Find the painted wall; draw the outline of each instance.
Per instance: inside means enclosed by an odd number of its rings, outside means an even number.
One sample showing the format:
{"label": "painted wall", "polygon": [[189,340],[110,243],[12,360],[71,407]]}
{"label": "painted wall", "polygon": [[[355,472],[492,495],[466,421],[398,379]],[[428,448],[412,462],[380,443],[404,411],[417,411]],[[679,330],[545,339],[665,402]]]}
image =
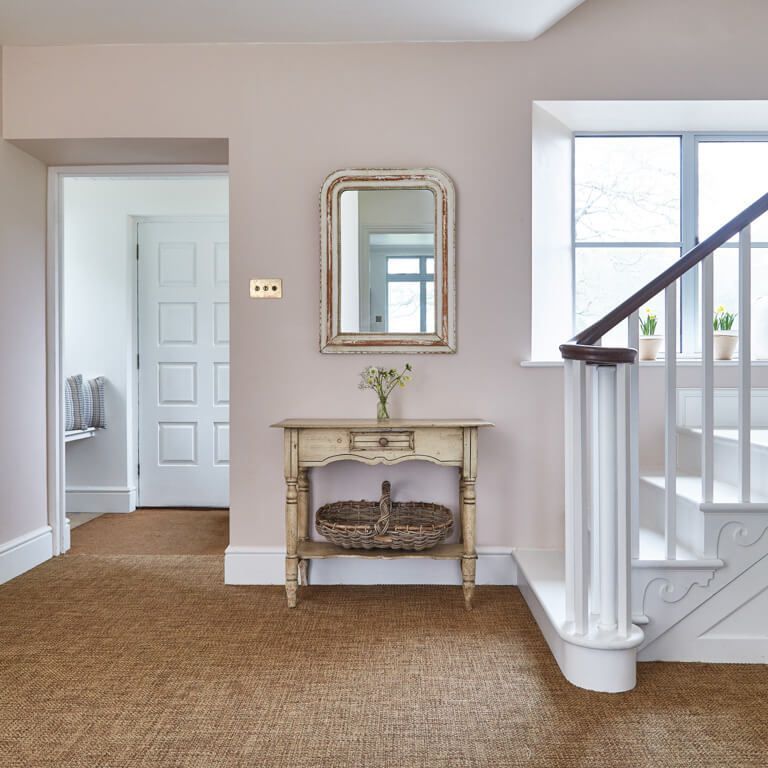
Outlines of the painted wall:
{"label": "painted wall", "polygon": [[537,105],[532,106],[532,312],[531,355],[533,360],[559,360],[559,346],[573,334],[573,257],[572,234],[573,206],[573,133],[568,127]]}
{"label": "painted wall", "polygon": [[0,139],[0,329],[0,423],[4,426],[0,431],[0,549],[8,542],[47,525],[46,463],[45,352],[45,243],[46,221],[46,169],[42,163],[8,143]]}
{"label": "painted wall", "polygon": [[66,456],[67,508],[69,512],[97,510],[128,511],[135,506],[136,476],[136,289],[135,218],[141,216],[228,215],[228,182],[226,178],[190,177],[181,179],[64,178],[62,188],[63,234],[63,375],[82,373],[85,377],[106,376],[105,397],[107,428],[91,440],[68,444]]}
{"label": "painted wall", "polygon": [[[519,362],[530,357],[531,277],[531,110],[535,99],[764,99],[766,4],[758,0],[677,0],[590,0],[536,41],[523,44],[283,46],[108,46],[5,49],[5,136],[25,138],[224,136],[230,138],[232,326],[232,542],[240,546],[281,545],[283,534],[282,436],[268,425],[286,416],[371,416],[374,400],[356,389],[357,372],[367,363],[403,364],[403,357],[321,355],[318,351],[318,193],[325,175],[339,167],[433,165],[446,171],[456,182],[458,209],[458,354],[414,357],[415,381],[394,401],[397,416],[483,416],[498,424],[481,436],[478,490],[479,544],[557,546],[562,537],[562,375],[559,369],[521,369]],[[316,498],[346,497],[349,477],[365,478],[364,467],[318,474]],[[247,279],[259,275],[285,278],[285,298],[277,303],[248,300]],[[418,491],[425,497],[441,497],[454,477],[426,478]],[[378,120],[384,106],[392,119]],[[375,477],[363,484],[374,493]],[[662,374],[650,371],[653,387]],[[397,488],[398,467],[390,475]]]}

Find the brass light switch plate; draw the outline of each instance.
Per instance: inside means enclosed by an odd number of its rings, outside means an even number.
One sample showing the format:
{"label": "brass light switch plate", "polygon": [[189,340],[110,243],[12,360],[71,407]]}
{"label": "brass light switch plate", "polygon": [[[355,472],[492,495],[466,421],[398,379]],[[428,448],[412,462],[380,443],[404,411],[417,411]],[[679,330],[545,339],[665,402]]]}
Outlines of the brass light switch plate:
{"label": "brass light switch plate", "polygon": [[264,279],[252,279],[250,282],[250,298],[275,299],[282,298],[283,294],[282,289],[282,279],[278,278],[268,278]]}

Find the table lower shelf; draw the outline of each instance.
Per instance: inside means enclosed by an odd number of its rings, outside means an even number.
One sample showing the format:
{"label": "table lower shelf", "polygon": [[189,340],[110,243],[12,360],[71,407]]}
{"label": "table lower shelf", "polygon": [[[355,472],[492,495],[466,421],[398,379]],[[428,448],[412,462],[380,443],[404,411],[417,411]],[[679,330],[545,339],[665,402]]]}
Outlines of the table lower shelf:
{"label": "table lower shelf", "polygon": [[298,559],[323,559],[335,557],[347,557],[379,559],[421,558],[448,560],[460,560],[464,554],[463,543],[452,543],[440,544],[426,550],[418,551],[379,549],[366,550],[362,549],[347,549],[328,542],[307,540],[298,542]]}

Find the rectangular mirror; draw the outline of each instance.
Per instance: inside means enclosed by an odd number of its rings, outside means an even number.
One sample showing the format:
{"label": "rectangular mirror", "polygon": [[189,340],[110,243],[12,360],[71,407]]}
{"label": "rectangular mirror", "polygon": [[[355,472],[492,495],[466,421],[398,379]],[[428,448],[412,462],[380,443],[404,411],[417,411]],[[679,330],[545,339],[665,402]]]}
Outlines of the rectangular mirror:
{"label": "rectangular mirror", "polygon": [[450,179],[440,171],[426,170],[378,170],[340,171],[330,175],[324,184],[321,204],[322,222],[322,311],[321,350],[325,352],[455,352],[454,193]]}

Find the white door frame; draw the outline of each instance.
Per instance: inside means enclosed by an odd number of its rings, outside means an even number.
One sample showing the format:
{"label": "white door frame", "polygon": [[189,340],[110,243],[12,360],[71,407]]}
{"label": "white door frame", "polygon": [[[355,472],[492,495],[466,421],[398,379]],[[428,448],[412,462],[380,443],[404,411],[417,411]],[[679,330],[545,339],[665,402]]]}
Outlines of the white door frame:
{"label": "white door frame", "polygon": [[65,505],[65,460],[63,412],[64,384],[62,368],[62,275],[63,259],[61,251],[61,192],[63,179],[73,177],[172,178],[182,176],[228,176],[228,165],[84,165],[80,166],[50,166],[48,172],[47,241],[46,252],[46,388],[47,410],[47,493],[48,521],[52,531],[53,555],[57,556],[67,551],[70,545],[70,534]]}

